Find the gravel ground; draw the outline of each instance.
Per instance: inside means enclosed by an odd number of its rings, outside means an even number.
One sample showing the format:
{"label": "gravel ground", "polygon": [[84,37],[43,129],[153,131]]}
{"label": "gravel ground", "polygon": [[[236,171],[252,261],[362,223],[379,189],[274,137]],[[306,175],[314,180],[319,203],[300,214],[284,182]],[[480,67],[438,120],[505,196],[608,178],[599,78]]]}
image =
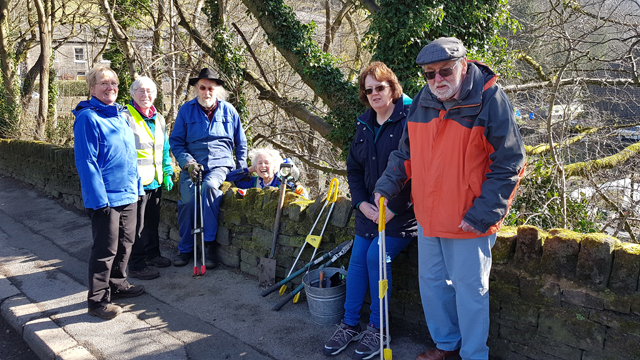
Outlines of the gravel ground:
{"label": "gravel ground", "polygon": [[1,315],[0,318],[0,359],[7,360],[38,360],[38,358],[31,350],[18,333],[6,321]]}

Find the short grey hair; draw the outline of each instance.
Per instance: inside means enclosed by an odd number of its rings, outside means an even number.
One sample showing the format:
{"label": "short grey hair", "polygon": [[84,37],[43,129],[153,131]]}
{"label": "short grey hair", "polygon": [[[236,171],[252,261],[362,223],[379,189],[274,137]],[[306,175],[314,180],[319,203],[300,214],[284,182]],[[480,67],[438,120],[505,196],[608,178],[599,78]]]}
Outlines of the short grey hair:
{"label": "short grey hair", "polygon": [[89,88],[95,87],[95,86],[97,82],[98,75],[101,75],[107,72],[111,72],[114,76],[116,79],[116,81],[119,85],[119,80],[117,75],[114,70],[112,70],[109,66],[105,65],[97,65],[91,69],[88,73],[85,79]]}
{"label": "short grey hair", "polygon": [[130,91],[131,96],[133,97],[135,92],[136,91],[140,88],[144,86],[151,88],[152,88],[155,93],[154,100],[157,95],[157,87],[155,83],[152,79],[147,76],[140,76],[131,84]]}
{"label": "short grey hair", "polygon": [[[214,94],[218,100],[228,101],[229,94],[227,90],[221,85],[217,82],[213,80],[212,80],[215,84],[214,86],[216,90],[215,90]],[[197,97],[199,93],[198,92],[198,83],[197,83],[191,88],[193,88],[192,93],[194,97]]]}
{"label": "short grey hair", "polygon": [[271,158],[275,167],[275,171],[278,172],[280,168],[280,166],[283,161],[283,159],[277,150],[273,149],[265,148],[255,148],[250,150],[248,154],[252,165],[255,165],[258,156],[265,155]]}

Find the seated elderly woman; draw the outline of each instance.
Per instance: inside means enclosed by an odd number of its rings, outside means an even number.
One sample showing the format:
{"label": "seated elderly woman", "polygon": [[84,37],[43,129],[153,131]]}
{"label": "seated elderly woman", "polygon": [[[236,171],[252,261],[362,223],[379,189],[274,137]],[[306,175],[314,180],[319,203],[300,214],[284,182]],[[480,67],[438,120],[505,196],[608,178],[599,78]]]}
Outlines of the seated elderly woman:
{"label": "seated elderly woman", "polygon": [[[256,188],[263,188],[268,186],[277,187],[281,185],[281,177],[279,173],[280,165],[284,161],[279,153],[273,149],[257,148],[249,151],[249,157],[252,165],[248,168],[238,169],[231,172],[226,176],[226,181],[233,181],[236,187],[241,189]],[[292,181],[288,181],[287,186],[289,189],[302,196],[308,197],[305,189],[301,186]]]}

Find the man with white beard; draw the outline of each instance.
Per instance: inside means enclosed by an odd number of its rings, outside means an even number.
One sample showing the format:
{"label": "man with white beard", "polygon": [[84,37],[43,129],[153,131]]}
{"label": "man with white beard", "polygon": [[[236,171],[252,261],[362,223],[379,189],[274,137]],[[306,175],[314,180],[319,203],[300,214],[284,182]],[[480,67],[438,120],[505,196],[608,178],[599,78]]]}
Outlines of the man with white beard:
{"label": "man with white beard", "polygon": [[182,170],[180,177],[180,185],[181,199],[178,203],[178,218],[180,238],[178,246],[179,253],[174,262],[174,266],[186,266],[193,257],[193,238],[191,232],[194,216],[194,180],[202,173],[202,187],[201,194],[203,207],[205,252],[205,264],[208,270],[216,266],[213,245],[217,233],[219,208],[223,193],[218,189],[229,172],[237,168],[246,168],[247,142],[238,113],[232,105],[225,101],[227,94],[223,87],[224,83],[212,69],[204,68],[200,72],[198,77],[189,79],[189,85],[195,87],[196,98],[182,105],[179,111],[169,140],[171,149]]}
{"label": "man with white beard", "polygon": [[428,84],[415,96],[407,118],[407,124],[397,150],[391,153],[386,170],[377,182],[374,192],[376,205],[381,195],[388,199],[398,194],[406,182],[411,179],[414,210],[418,224],[418,248],[420,293],[427,325],[436,347],[428,350],[418,356],[416,360],[436,360],[460,357],[464,360],[488,359],[489,351],[487,344],[489,329],[489,277],[491,266],[491,249],[495,242],[496,234],[509,208],[525,166],[525,151],[515,120],[513,109],[506,95],[496,83],[497,76],[489,67],[479,62],[466,60],[466,49],[459,39],[449,37],[436,39],[423,48],[415,61],[422,67]]}

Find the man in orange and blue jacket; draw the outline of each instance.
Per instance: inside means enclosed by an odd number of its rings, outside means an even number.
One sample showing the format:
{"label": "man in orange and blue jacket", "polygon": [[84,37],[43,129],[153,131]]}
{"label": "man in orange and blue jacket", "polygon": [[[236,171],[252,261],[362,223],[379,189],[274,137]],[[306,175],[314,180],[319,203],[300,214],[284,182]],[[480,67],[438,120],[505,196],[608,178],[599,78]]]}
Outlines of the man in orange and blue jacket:
{"label": "man in orange and blue jacket", "polygon": [[491,266],[491,249],[495,242],[496,234],[509,208],[524,170],[526,157],[524,147],[515,120],[513,108],[504,92],[496,83],[497,76],[489,67],[479,62],[466,60],[466,49],[460,40],[455,38],[438,38],[421,49],[416,61],[423,68],[428,84],[416,96],[410,109],[406,127],[398,149],[391,154],[386,170],[375,186],[376,205],[380,196],[390,198],[398,194],[407,180],[412,179],[412,197],[418,225],[419,279],[422,302],[427,324],[436,347],[419,355],[416,360],[436,360],[458,355],[464,359],[488,359],[489,348],[486,344],[489,330],[489,277]]}

